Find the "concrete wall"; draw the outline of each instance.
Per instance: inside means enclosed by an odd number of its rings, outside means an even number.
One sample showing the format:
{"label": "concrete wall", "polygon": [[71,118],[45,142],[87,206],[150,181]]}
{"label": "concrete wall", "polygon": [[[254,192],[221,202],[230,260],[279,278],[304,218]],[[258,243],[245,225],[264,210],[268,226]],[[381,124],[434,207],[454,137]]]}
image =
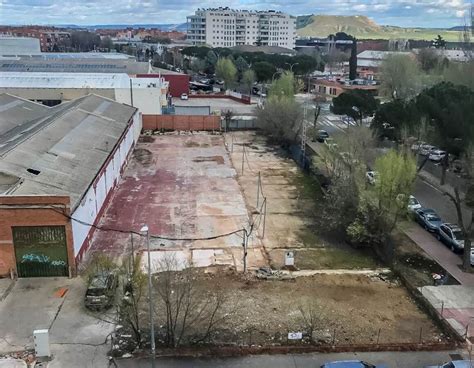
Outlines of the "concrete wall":
{"label": "concrete wall", "polygon": [[180,130],[184,131],[197,130],[203,130],[207,131],[216,130],[220,130],[220,116],[202,116],[180,115],[160,115],[150,116],[143,115],[143,129],[148,130]]}
{"label": "concrete wall", "polygon": [[180,97],[184,93],[189,94],[189,83],[190,77],[186,74],[139,74],[135,77],[140,78],[157,78],[161,77],[162,78],[169,83],[169,87],[168,92],[174,97]]}
{"label": "concrete wall", "polygon": [[[148,114],[152,115],[155,114],[160,115],[162,112],[162,104],[167,102],[162,100],[162,92],[160,88],[133,88],[132,91],[129,87],[125,89],[115,89],[115,100],[118,102],[130,105],[138,108],[142,114]],[[133,104],[132,101],[132,94],[133,96]]]}
{"label": "concrete wall", "polygon": [[68,217],[70,210],[70,200],[68,196],[0,196],[0,276],[6,276],[10,275],[10,270],[16,270],[16,262],[13,241],[12,227],[17,226],[65,226],[67,243],[68,259],[68,263],[72,270],[75,270],[75,263],[73,247],[73,240],[71,223]]}
{"label": "concrete wall", "polygon": [[[79,205],[73,211],[72,217],[88,224],[97,224],[111,197],[114,190],[127,163],[134,146],[138,139],[142,126],[141,117],[137,112],[130,122],[128,128],[123,134],[121,139],[114,148],[107,161],[102,168]],[[74,246],[74,254],[79,262],[87,250],[95,228],[73,220],[72,223]]]}

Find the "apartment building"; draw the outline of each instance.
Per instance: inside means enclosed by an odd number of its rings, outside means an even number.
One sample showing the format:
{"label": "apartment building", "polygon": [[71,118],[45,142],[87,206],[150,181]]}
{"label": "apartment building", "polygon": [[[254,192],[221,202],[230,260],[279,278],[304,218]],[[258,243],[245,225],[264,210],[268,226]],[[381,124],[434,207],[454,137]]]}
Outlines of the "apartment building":
{"label": "apartment building", "polygon": [[228,8],[210,8],[206,9],[198,9],[195,14],[187,17],[187,38],[194,45],[201,45],[206,44],[213,47],[231,47],[243,45],[256,45],[277,46],[292,49],[295,47],[296,32],[296,18],[287,14],[273,10],[263,11],[236,10]]}

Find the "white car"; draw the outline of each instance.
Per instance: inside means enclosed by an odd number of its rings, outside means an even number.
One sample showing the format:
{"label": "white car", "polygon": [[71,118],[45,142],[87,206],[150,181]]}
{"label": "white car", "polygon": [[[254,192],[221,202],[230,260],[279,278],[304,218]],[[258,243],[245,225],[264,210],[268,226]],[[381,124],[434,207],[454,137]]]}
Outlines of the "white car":
{"label": "white car", "polygon": [[409,212],[414,212],[418,209],[422,208],[422,207],[419,201],[412,195],[410,195],[408,200],[408,204],[407,207]]}
{"label": "white car", "polygon": [[184,94],[181,94],[180,99],[183,100],[188,100],[188,95],[186,93],[182,93]]}
{"label": "white car", "polygon": [[446,152],[441,150],[435,149],[437,150],[432,150],[429,154],[429,160],[436,162],[440,162],[441,161],[445,158],[446,154]]}
{"label": "white car", "polygon": [[419,147],[418,153],[421,155],[425,156],[429,155],[432,151],[437,149],[436,147],[428,144],[421,144]]}
{"label": "white car", "polygon": [[378,177],[378,173],[375,171],[367,171],[366,174],[366,178],[368,183],[372,185],[375,185],[376,182]]}

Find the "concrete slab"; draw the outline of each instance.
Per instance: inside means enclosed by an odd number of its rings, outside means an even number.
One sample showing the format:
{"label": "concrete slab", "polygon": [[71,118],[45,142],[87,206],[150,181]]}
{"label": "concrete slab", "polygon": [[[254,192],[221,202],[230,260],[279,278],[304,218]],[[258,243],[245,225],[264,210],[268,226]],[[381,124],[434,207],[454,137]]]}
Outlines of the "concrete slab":
{"label": "concrete slab", "polygon": [[420,290],[425,297],[438,312],[462,335],[463,335],[467,332],[468,337],[474,337],[474,287],[469,287],[457,285],[445,285],[443,286],[431,286],[420,288]]}
{"label": "concrete slab", "polygon": [[27,363],[24,361],[20,359],[0,359],[0,368],[27,368]]}
{"label": "concrete slab", "polygon": [[[221,263],[238,268],[240,263],[235,261],[235,253],[231,248],[242,252],[242,235],[238,234],[216,237],[217,235],[228,234],[249,226],[249,216],[243,196],[236,178],[236,172],[224,145],[223,136],[206,133],[178,133],[142,138],[138,145],[110,204],[99,223],[103,227],[119,229],[126,232],[96,231],[93,238],[90,253],[103,252],[118,258],[131,252],[131,235],[126,233],[128,230],[139,231],[142,225],[146,223],[152,236],[150,242],[153,253],[170,250],[179,252],[180,256],[203,267]],[[257,250],[251,253],[257,257],[252,263],[260,266],[264,265],[263,247],[257,240],[250,245]],[[144,251],[144,239],[135,236],[133,246],[135,250]],[[203,255],[210,249],[214,249],[214,256]],[[203,252],[192,253],[197,250],[207,250]]]}
{"label": "concrete slab", "polygon": [[[33,348],[33,330],[46,327],[50,332],[50,342],[53,358],[47,367],[104,367],[107,363],[106,353],[110,345],[106,343],[107,337],[113,329],[113,324],[104,321],[111,317],[106,315],[97,316],[87,311],[83,304],[86,286],[81,278],[70,279],[64,278],[35,278],[33,279],[19,279],[6,299],[0,303],[0,324],[1,328],[0,353],[5,353],[13,351],[20,351]],[[55,296],[55,292],[61,288],[68,288],[67,293],[62,297]]]}

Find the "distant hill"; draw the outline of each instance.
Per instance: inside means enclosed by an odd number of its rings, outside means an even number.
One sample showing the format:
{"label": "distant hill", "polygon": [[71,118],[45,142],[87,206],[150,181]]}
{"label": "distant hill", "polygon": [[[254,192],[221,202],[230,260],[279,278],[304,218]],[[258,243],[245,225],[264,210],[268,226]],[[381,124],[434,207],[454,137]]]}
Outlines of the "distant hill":
{"label": "distant hill", "polygon": [[297,33],[299,36],[316,37],[326,37],[330,34],[334,34],[338,32],[344,32],[360,39],[399,39],[432,40],[439,34],[447,41],[459,41],[459,31],[457,30],[418,28],[404,28],[400,27],[379,25],[372,20],[365,16],[360,15],[350,16],[316,15],[310,16],[306,15],[299,19],[297,17]]}

